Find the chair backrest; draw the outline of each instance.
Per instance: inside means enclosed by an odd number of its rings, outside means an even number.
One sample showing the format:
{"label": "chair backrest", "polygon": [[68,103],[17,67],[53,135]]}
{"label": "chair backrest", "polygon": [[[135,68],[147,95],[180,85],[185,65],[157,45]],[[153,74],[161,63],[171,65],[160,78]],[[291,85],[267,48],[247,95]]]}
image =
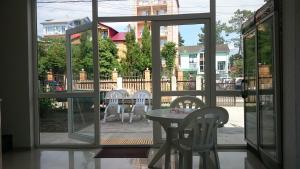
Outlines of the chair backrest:
{"label": "chair backrest", "polygon": [[134,100],[135,98],[135,105],[145,105],[147,98],[150,104],[151,93],[146,90],[141,90],[136,92],[135,92],[132,97]]}
{"label": "chair backrest", "polygon": [[[204,107],[206,108],[196,110],[189,114],[183,121],[179,126],[179,133],[183,133],[186,131],[190,131],[187,137],[182,139],[184,140],[188,140],[190,142],[185,142],[186,146],[192,146],[194,150],[200,150],[204,148],[209,148],[215,144],[216,144],[216,141],[217,127],[221,127],[228,122],[228,113],[224,108],[218,107]],[[185,134],[180,134],[183,135]]]}
{"label": "chair backrest", "polygon": [[117,104],[119,103],[119,99],[122,99],[123,97],[123,95],[121,94],[122,93],[116,90],[111,90],[113,91],[108,91],[110,92],[106,93],[105,99],[108,100],[108,104]]}
{"label": "chair backrest", "polygon": [[129,92],[125,89],[118,89],[120,90],[116,90],[118,91],[122,94],[124,98],[128,97],[129,96]]}
{"label": "chair backrest", "polygon": [[182,96],[177,98],[173,101],[172,102],[170,105],[171,108],[182,108],[195,109],[199,109],[205,107],[206,107],[205,103],[200,99],[196,97],[192,96]]}

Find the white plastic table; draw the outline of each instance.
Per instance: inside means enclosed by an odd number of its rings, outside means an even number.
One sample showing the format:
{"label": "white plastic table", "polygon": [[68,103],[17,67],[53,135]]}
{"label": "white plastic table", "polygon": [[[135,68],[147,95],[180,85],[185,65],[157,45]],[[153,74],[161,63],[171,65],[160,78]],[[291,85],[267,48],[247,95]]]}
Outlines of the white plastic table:
{"label": "white plastic table", "polygon": [[158,109],[152,110],[146,113],[146,117],[151,120],[159,122],[164,129],[166,133],[166,139],[165,143],[161,146],[159,150],[152,159],[148,165],[149,168],[153,168],[153,167],[158,160],[165,154],[165,169],[169,169],[170,167],[170,156],[171,150],[173,146],[172,138],[177,136],[176,130],[173,129],[175,128],[170,125],[173,123],[178,123],[182,122],[185,117],[194,110],[190,109],[177,109],[172,108],[174,109]]}

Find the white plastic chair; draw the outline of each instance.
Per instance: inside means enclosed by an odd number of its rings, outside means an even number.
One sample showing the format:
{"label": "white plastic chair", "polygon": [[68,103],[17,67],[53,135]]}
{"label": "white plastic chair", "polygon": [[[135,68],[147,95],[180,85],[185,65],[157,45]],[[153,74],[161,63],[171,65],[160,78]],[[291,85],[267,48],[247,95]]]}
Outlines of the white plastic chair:
{"label": "white plastic chair", "polygon": [[104,112],[104,117],[103,122],[106,122],[107,118],[109,115],[113,115],[113,114],[117,116],[120,116],[121,110],[121,105],[119,103],[119,99],[122,99],[123,97],[123,96],[119,91],[113,90],[114,91],[110,91],[106,94],[105,99],[106,100],[108,100],[108,103]]}
{"label": "white plastic chair", "polygon": [[[129,123],[132,123],[133,115],[141,115],[139,116],[144,117],[146,112],[149,112],[147,111],[151,110],[151,93],[146,90],[141,90],[134,93],[134,95],[132,97],[132,102],[136,101],[132,108],[132,111],[130,113],[130,118]],[[148,102],[145,101],[149,100],[148,101]],[[146,104],[147,103],[149,104]]]}
{"label": "white plastic chair", "polygon": [[129,92],[125,89],[118,89],[120,90],[116,90],[121,93],[123,98],[123,104],[121,106],[121,120],[123,124],[124,118],[124,114],[126,109],[130,108],[131,107],[127,104],[128,105],[124,104],[124,99],[129,97]]}
{"label": "white plastic chair", "polygon": [[203,162],[200,161],[199,168],[203,167],[206,169],[207,167],[207,158],[212,150],[214,154],[214,158],[216,169],[220,169],[219,160],[216,147],[217,141],[217,128],[225,125],[228,121],[229,116],[227,111],[223,108],[219,107],[207,107],[205,108],[196,110],[187,116],[181,124],[180,122],[178,129],[179,137],[176,139],[174,139],[174,143],[177,147],[180,153],[179,159],[179,163],[181,169],[188,169],[192,168],[192,156],[193,152],[197,152],[202,158],[201,158]]}
{"label": "white plastic chair", "polygon": [[193,109],[197,109],[204,108],[206,106],[204,102],[200,99],[196,97],[192,96],[181,96],[183,97],[178,97],[174,100],[171,102],[170,107],[172,108],[176,108]]}

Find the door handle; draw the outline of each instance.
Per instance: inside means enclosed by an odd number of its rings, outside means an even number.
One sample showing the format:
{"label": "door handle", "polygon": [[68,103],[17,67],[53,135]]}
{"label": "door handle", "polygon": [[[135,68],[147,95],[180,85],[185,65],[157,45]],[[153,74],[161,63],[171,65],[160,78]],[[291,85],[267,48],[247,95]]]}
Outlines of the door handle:
{"label": "door handle", "polygon": [[246,99],[248,97],[248,93],[246,88],[247,86],[246,85],[247,83],[245,79],[244,78],[241,82],[241,94],[242,98]]}

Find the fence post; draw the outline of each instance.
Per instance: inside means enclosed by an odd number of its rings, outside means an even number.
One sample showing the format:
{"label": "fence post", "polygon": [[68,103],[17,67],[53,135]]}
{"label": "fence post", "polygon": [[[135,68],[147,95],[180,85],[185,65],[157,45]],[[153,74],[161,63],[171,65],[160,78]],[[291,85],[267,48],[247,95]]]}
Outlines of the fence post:
{"label": "fence post", "polygon": [[123,83],[122,77],[117,77],[117,89],[122,89],[123,87],[122,81]]}
{"label": "fence post", "polygon": [[197,75],[196,78],[196,90],[202,90],[202,76],[201,75]]}
{"label": "fence post", "polygon": [[51,68],[47,73],[47,81],[53,81],[54,80],[53,77],[53,73]]}
{"label": "fence post", "polygon": [[[117,82],[118,74],[117,70],[116,69],[115,67],[114,70],[112,72],[112,80],[113,82]],[[118,88],[118,86],[113,85],[112,88],[113,89]],[[118,85],[118,84],[117,83],[117,85]]]}
{"label": "fence post", "polygon": [[174,74],[171,78],[171,89],[172,91],[176,91],[177,87],[176,75],[175,77]]}
{"label": "fence post", "polygon": [[84,81],[87,80],[87,73],[84,69],[81,69],[80,73],[79,71],[79,77],[80,81]]}
{"label": "fence post", "polygon": [[150,70],[147,68],[144,73],[145,86],[145,90],[146,90],[152,93],[150,84],[151,82]]}
{"label": "fence post", "polygon": [[177,80],[179,81],[178,86],[178,91],[182,91],[183,89],[183,81],[182,83],[183,79],[183,71],[182,70],[178,70],[177,73]]}
{"label": "fence post", "polygon": [[116,81],[118,77],[118,73],[115,67],[114,70],[112,72],[112,81]]}

